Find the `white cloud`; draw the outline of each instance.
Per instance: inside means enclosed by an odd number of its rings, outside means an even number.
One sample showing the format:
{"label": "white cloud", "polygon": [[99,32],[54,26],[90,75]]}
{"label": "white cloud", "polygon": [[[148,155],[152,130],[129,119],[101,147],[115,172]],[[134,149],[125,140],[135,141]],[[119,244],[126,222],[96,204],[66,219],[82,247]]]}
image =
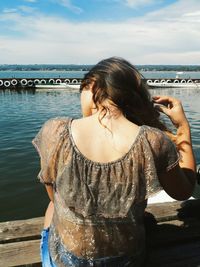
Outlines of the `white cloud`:
{"label": "white cloud", "polygon": [[186,13],[182,15],[186,17],[188,16],[192,17],[190,16],[196,16],[194,17],[198,16],[199,18],[200,14],[200,11],[194,11],[196,12]]}
{"label": "white cloud", "polygon": [[35,8],[28,6],[22,5],[18,7],[18,11],[19,10],[26,13],[32,13],[36,11],[36,8]]}
{"label": "white cloud", "polygon": [[200,59],[200,52],[199,50],[197,51],[183,51],[167,52],[161,53],[161,52],[149,54],[144,57],[141,57],[141,61],[144,62],[149,62],[152,64],[179,64],[186,65],[190,64],[199,65]]}
{"label": "white cloud", "polygon": [[185,0],[177,0],[176,2],[163,8],[159,10],[154,11],[147,15],[145,19],[148,20],[161,21],[178,21],[183,20],[181,21],[185,22],[185,14],[192,14],[196,13],[196,11],[200,9],[200,1],[198,0],[189,0],[191,1]]}
{"label": "white cloud", "polygon": [[26,2],[32,3],[36,3],[38,1],[36,0],[23,0]]}
{"label": "white cloud", "polygon": [[152,3],[159,2],[155,0],[125,0],[125,4],[130,7],[133,8],[137,8],[152,4]]}
{"label": "white cloud", "polygon": [[33,16],[24,16],[13,13],[5,13],[0,16],[1,23],[12,22],[11,30],[21,33],[17,37],[13,38],[0,33],[0,57],[2,63],[64,63],[94,63],[103,58],[117,55],[125,58],[136,64],[199,64],[200,60],[200,18],[196,16],[186,16],[185,14],[193,13],[200,9],[200,1],[192,0],[187,4],[185,0],[181,0],[170,7],[151,13],[144,17],[118,23],[98,22],[73,23],[59,17],[49,17],[38,13]]}
{"label": "white cloud", "polygon": [[17,12],[17,9],[15,8],[5,8],[4,10],[3,8],[3,13],[13,13]]}
{"label": "white cloud", "polygon": [[[137,9],[137,8],[142,7],[153,4],[157,4],[163,1],[164,0],[103,0],[103,2],[106,4],[107,3],[111,4],[109,3],[119,3],[123,5],[125,5],[129,7]],[[101,2],[102,2],[102,0],[95,0]]]}
{"label": "white cloud", "polygon": [[83,10],[77,6],[73,5],[71,1],[72,0],[54,0],[54,2],[58,3],[60,5],[69,9],[75,13],[79,14],[82,13]]}

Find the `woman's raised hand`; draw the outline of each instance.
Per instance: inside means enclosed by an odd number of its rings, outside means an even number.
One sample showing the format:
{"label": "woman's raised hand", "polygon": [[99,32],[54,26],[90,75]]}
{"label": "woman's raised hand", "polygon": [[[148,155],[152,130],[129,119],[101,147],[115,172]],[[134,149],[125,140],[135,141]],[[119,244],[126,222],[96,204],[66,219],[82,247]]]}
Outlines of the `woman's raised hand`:
{"label": "woman's raised hand", "polygon": [[182,126],[188,126],[188,122],[186,117],[180,100],[177,99],[170,96],[155,96],[154,95],[153,100],[156,105],[156,108],[160,111],[168,116],[174,125],[178,128]]}
{"label": "woman's raised hand", "polygon": [[177,99],[170,96],[156,96],[152,98],[156,105],[157,109],[167,115],[175,126],[177,127],[176,134],[175,143],[180,156],[179,166],[177,166],[173,169],[165,173],[161,174],[159,178],[162,185],[166,192],[175,199],[182,200],[190,197],[193,191],[196,178],[196,164],[192,146],[192,142],[191,138],[190,127],[184,112],[181,102]]}

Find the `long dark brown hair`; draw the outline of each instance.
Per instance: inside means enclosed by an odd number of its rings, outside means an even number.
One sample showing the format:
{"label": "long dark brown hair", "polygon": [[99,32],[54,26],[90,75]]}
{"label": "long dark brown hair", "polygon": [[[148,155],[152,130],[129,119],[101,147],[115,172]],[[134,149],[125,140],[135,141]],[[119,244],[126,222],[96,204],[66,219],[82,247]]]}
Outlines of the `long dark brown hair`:
{"label": "long dark brown hair", "polygon": [[104,116],[109,108],[103,105],[104,100],[110,100],[113,105],[118,108],[127,119],[136,124],[140,126],[143,125],[147,125],[153,127],[158,128],[163,131],[169,131],[165,125],[160,119],[160,114],[155,108],[152,101],[148,88],[142,79],[141,75],[138,71],[132,64],[125,60],[121,58],[116,57],[112,57],[101,61],[92,68],[84,77],[81,85],[80,90],[87,90],[89,85],[92,85],[93,101],[97,109],[100,104],[102,108],[103,106]]}

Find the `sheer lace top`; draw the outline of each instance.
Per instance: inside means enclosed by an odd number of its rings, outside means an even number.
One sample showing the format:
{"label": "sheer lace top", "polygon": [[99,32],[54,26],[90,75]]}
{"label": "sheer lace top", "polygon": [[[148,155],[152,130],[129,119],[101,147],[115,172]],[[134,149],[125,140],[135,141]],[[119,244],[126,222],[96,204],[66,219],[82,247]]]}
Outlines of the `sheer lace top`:
{"label": "sheer lace top", "polygon": [[62,266],[62,260],[67,250],[79,257],[86,259],[100,258],[108,256],[129,255],[138,255],[143,251],[145,240],[143,222],[143,215],[147,198],[161,189],[158,178],[158,174],[164,171],[168,171],[178,163],[178,155],[175,146],[171,141],[164,133],[157,129],[146,126],[141,126],[138,134],[133,144],[130,149],[124,156],[117,160],[106,163],[99,163],[88,159],[81,153],[74,142],[70,128],[72,119],[68,118],[55,118],[46,122],[34,139],[33,142],[41,157],[41,169],[38,177],[42,183],[52,183],[54,190],[54,203],[55,209],[50,231],[49,249],[53,259],[58,266]]}

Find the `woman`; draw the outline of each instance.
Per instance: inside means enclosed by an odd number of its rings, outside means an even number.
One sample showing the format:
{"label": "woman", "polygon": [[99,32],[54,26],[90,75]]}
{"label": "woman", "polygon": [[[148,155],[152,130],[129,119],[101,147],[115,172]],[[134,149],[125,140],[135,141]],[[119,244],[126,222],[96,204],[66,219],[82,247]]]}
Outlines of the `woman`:
{"label": "woman", "polygon": [[[141,77],[137,70],[128,61],[118,58],[110,58],[100,62],[85,75],[81,85],[81,102],[83,118],[74,120],[70,118],[58,118],[47,121],[33,141],[41,157],[41,170],[39,176],[40,180],[44,183],[51,201],[46,213],[41,245],[43,266],[106,266],[110,267],[141,266],[144,258],[145,248],[145,234],[143,220],[144,211],[148,197],[159,191],[161,187],[172,197],[178,200],[187,199],[192,194],[195,178],[195,162],[192,148],[189,125],[180,102],[173,98],[165,96],[158,96],[152,101],[147,90],[142,82]],[[158,109],[166,114],[177,128],[176,143],[179,154],[173,143],[166,134],[172,135],[159,119]]]}

